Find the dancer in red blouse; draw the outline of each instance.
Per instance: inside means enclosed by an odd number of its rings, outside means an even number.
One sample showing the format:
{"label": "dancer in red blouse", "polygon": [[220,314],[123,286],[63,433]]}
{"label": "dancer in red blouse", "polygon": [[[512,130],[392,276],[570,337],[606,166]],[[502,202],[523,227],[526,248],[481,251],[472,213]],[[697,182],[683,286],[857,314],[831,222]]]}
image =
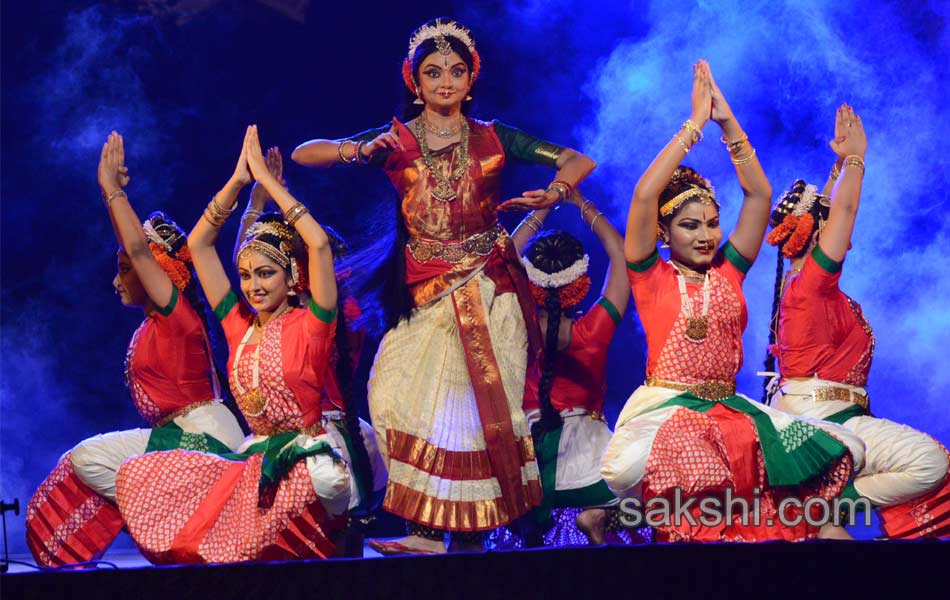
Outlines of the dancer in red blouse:
{"label": "dancer in red blouse", "polygon": [[[334,550],[333,538],[344,526],[350,488],[349,475],[335,443],[323,428],[320,401],[328,359],[334,339],[337,291],[329,240],[321,227],[266,168],[255,126],[247,129],[244,147],[231,180],[214,198],[188,239],[203,288],[221,320],[231,351],[228,364],[232,391],[254,434],[237,456],[175,451],[148,454],[128,460],[118,472],[117,500],[132,536],[147,559],[159,563],[216,562],[328,557]],[[275,213],[264,214],[251,226],[238,254],[237,264],[244,300],[240,300],[232,288],[213,245],[221,226],[232,211],[239,190],[250,181],[251,174],[261,182],[283,211],[283,217]],[[299,293],[309,286],[310,296],[305,307],[299,306]]]}
{"label": "dancer in red blouse", "polygon": [[[580,242],[570,234],[558,231],[544,232],[534,237],[523,259],[538,308],[544,342],[544,358],[531,368],[526,381],[524,409],[532,430],[544,494],[542,505],[534,514],[545,530],[544,541],[549,546],[581,543],[585,535],[591,544],[604,544],[607,525],[626,541],[617,525],[616,512],[605,508],[618,502],[600,476],[600,458],[612,434],[602,415],[607,384],[606,377],[607,353],[612,339],[626,309],[630,294],[626,278],[622,238],[606,217],[577,191],[569,202],[578,208],[582,219],[599,238],[611,262],[599,298],[587,312],[576,318],[569,313],[587,296],[591,282],[586,272],[589,259]],[[511,237],[519,251],[527,244],[531,235],[538,232],[550,209],[540,209],[529,214]]]}
{"label": "dancer in red blouse", "polygon": [[99,182],[119,243],[117,275],[112,283],[124,306],[142,308],[146,317],[131,338],[126,358],[126,382],[138,412],[152,428],[113,432],[87,439],[65,454],[28,503],[26,523],[28,545],[38,565],[55,566],[98,559],[107,549],[124,525],[116,504],[116,472],[126,458],[149,451],[182,448],[226,452],[237,449],[244,437],[234,416],[222,403],[218,376],[211,357],[203,306],[193,274],[184,231],[162,213],[154,213],[143,223],[139,221],[123,189],[128,182],[122,137],[113,132],[103,147],[99,167]]}
{"label": "dancer in red blouse", "polygon": [[[656,158],[638,182],[630,207],[625,243],[631,288],[648,341],[647,381],[627,401],[603,459],[602,475],[616,495],[644,500],[648,509],[655,499],[693,501],[690,518],[678,519],[672,511],[656,526],[661,540],[725,541],[797,540],[815,536],[818,530],[802,521],[798,527],[785,527],[776,511],[785,497],[803,501],[816,495],[831,500],[846,486],[853,461],[841,439],[849,441],[860,461],[861,443],[843,429],[834,434],[753,402],[736,393],[735,378],[743,359],[741,338],[747,319],[742,282],[760,248],[768,219],[771,189],[753,149],[712,76],[708,64],[702,60],[695,66],[691,117]],[[736,229],[722,247],[718,204],[711,184],[692,169],[678,165],[690,148],[702,139],[702,128],[710,118],[719,124],[745,196]],[[730,495],[759,505],[752,519],[744,523],[741,511],[712,520],[699,520],[701,501],[724,503]],[[654,241],[658,235],[670,248],[670,262],[661,260]],[[786,511],[782,516],[792,519],[795,511]]]}
{"label": "dancer in red blouse", "polygon": [[[947,450],[930,436],[894,422],[872,416],[866,385],[874,350],[875,336],[859,305],[839,288],[843,262],[848,249],[859,205],[867,142],[861,119],[850,106],[843,105],[837,110],[834,139],[831,145],[838,159],[822,194],[799,179],[772,210],[769,243],[779,247],[770,352],[765,368],[772,371],[778,358],[780,377],[772,389],[771,405],[793,414],[820,418],[842,425],[859,436],[866,444],[866,463],[844,495],[853,499],[866,498],[879,510],[884,533],[892,538],[950,537],[950,479]],[[792,270],[783,277],[785,257],[791,260]]]}

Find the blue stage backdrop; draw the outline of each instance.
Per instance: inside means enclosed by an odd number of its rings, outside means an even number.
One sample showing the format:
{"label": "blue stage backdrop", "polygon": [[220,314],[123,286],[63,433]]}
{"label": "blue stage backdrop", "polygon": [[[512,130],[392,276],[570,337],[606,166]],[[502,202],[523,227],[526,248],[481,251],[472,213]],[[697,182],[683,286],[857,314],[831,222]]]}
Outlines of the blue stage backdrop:
{"label": "blue stage backdrop", "polygon": [[[581,149],[600,163],[584,189],[622,231],[627,204],[638,176],[688,115],[692,62],[705,57],[760,156],[777,196],[798,177],[821,185],[834,159],[828,147],[836,105],[851,102],[861,114],[870,139],[861,211],[841,285],[862,304],[877,336],[876,354],[869,384],[875,413],[924,430],[950,444],[950,422],[944,399],[950,384],[945,354],[950,333],[950,278],[945,263],[950,243],[947,156],[948,4],[941,2],[588,2],[560,0],[495,3],[330,3],[305,0],[69,3],[38,0],[2,7],[2,395],[0,399],[0,498],[26,501],[62,453],[89,435],[142,426],[122,382],[125,347],[142,314],[122,308],[112,290],[116,244],[94,180],[99,149],[111,129],[125,135],[133,204],[141,217],[161,208],[188,229],[231,173],[247,123],[259,123],[264,145],[279,145],[286,158],[296,144],[313,137],[338,137],[390,121],[403,97],[399,68],[413,27],[443,13],[471,26],[483,58],[483,73],[475,89],[474,116],[499,119],[542,137]],[[321,220],[339,229],[357,247],[373,239],[394,195],[381,173],[358,167],[313,172],[289,164],[288,184]],[[775,266],[775,249],[764,248],[745,285],[750,313],[739,389],[759,397]],[[644,378],[643,332],[631,308],[614,342],[610,362],[608,416],[612,422],[627,396]],[[734,225],[741,196],[731,164],[711,122],[705,139],[686,161],[712,179],[722,203],[724,228]],[[602,279],[606,261],[573,209],[564,209],[548,222],[581,235],[592,257],[592,276]],[[547,185],[550,172],[515,166],[504,183],[507,195]],[[9,515],[11,550],[25,552],[22,521]],[[220,250],[229,253],[237,225],[226,225]],[[363,362],[364,376],[372,356],[369,348]]]}

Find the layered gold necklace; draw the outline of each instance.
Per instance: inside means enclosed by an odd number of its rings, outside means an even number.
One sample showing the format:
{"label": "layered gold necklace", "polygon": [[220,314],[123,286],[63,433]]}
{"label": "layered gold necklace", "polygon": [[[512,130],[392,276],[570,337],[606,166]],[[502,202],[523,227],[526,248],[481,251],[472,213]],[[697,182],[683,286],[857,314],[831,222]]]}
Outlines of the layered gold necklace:
{"label": "layered gold necklace", "polygon": [[450,202],[456,199],[457,195],[455,185],[467,171],[469,166],[469,154],[468,150],[469,128],[467,121],[462,117],[459,128],[460,134],[458,163],[449,176],[445,176],[440,169],[436,168],[426,139],[427,125],[423,116],[415,121],[415,130],[423,160],[436,184],[431,196],[436,200],[442,202]]}

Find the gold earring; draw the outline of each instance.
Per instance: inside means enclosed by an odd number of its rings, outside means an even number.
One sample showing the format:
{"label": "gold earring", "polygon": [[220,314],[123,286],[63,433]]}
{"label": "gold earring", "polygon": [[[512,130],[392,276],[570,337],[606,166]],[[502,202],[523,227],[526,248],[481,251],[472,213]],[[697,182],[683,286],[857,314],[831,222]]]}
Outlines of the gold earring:
{"label": "gold earring", "polygon": [[413,102],[413,104],[419,105],[423,105],[425,103],[424,102],[421,97],[421,93],[418,87],[416,87],[416,98]]}
{"label": "gold earring", "polygon": [[471,101],[473,99],[471,95],[469,93],[464,99],[464,101]]}

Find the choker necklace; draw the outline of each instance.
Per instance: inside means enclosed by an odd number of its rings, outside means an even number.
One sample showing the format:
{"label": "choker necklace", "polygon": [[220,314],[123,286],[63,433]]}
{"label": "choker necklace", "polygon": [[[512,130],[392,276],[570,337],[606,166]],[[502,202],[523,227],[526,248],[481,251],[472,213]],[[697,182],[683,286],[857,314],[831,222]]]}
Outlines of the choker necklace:
{"label": "choker necklace", "polygon": [[[708,335],[709,323],[708,315],[710,304],[710,281],[708,272],[702,275],[671,262],[670,264],[676,269],[679,289],[681,297],[681,304],[682,310],[687,319],[687,325],[684,335],[687,340],[696,343],[704,341]],[[691,302],[686,289],[685,276],[703,278],[703,302],[702,313],[698,317],[694,315]]]}
{"label": "choker necklace", "polygon": [[426,124],[423,117],[415,121],[415,133],[423,160],[431,176],[435,180],[436,185],[431,194],[434,199],[441,202],[450,202],[456,199],[457,193],[454,186],[468,170],[469,162],[468,142],[469,138],[469,127],[464,117],[460,123],[459,159],[456,166],[449,176],[444,175],[441,169],[434,164],[431,151],[426,140]]}
{"label": "choker necklace", "polygon": [[424,125],[426,131],[440,138],[447,139],[452,138],[460,133],[462,128],[462,118],[460,118],[456,127],[440,128],[434,125],[430,124],[424,112],[423,111],[422,118]]}

